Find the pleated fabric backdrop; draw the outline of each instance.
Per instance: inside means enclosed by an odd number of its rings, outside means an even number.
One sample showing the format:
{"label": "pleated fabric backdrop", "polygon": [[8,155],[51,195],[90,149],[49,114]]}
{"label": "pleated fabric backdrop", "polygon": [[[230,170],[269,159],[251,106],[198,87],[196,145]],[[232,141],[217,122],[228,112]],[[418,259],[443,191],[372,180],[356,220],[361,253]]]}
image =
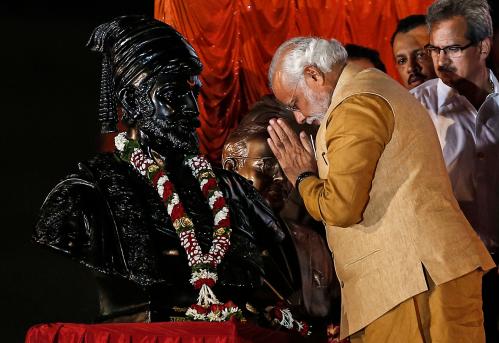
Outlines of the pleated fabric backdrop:
{"label": "pleated fabric backdrop", "polygon": [[212,161],[218,161],[225,140],[230,131],[236,127],[241,117],[247,113],[248,107],[265,94],[269,93],[267,74],[269,64],[274,52],[283,41],[294,36],[307,36],[311,35],[337,39],[344,44],[353,43],[378,50],[389,74],[393,77],[397,78],[390,45],[390,39],[399,19],[412,14],[424,14],[433,0],[248,0],[155,0],[155,18],[171,25],[184,35],[197,51],[204,65],[201,77],[203,87],[199,99],[201,126],[198,130],[202,152],[208,155]]}

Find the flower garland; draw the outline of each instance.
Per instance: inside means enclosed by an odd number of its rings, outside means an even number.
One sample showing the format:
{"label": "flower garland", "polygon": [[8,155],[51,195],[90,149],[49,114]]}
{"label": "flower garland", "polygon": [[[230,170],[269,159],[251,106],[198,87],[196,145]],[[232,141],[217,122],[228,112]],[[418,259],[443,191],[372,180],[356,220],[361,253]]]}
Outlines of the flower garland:
{"label": "flower garland", "polygon": [[217,266],[222,260],[230,246],[230,237],[231,231],[229,211],[222,193],[219,189],[214,172],[205,157],[201,155],[192,155],[184,157],[184,164],[189,167],[193,175],[197,180],[203,194],[207,199],[214,217],[213,238],[211,248],[207,254],[203,253],[195,235],[194,224],[187,214],[172,183],[163,169],[158,166],[153,160],[144,154],[137,141],[129,140],[123,131],[115,137],[115,144],[121,159],[131,164],[139,173],[147,178],[157,190],[159,195],[165,203],[174,228],[187,255],[188,263],[191,268],[191,275],[190,282],[199,292],[197,304],[192,305],[186,312],[186,316],[194,320],[224,321],[234,316],[241,317],[241,312],[235,304],[231,302],[221,304],[211,289],[215,284],[218,278],[216,271]]}
{"label": "flower garland", "polygon": [[266,317],[273,323],[283,327],[289,330],[298,332],[301,336],[309,336],[311,333],[310,327],[308,323],[304,321],[295,319],[292,314],[290,309],[283,304],[284,303],[279,302],[274,306],[270,306],[266,308]]}

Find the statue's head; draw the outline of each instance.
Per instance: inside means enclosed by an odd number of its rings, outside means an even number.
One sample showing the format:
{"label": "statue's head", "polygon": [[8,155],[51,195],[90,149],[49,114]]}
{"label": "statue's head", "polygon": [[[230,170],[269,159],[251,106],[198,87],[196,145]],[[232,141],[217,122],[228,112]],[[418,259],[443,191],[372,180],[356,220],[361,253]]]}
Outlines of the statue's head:
{"label": "statue's head", "polygon": [[192,46],[175,30],[167,24],[142,16],[123,16],[98,26],[93,32],[88,44],[90,48],[103,54],[99,118],[103,132],[116,132],[118,118],[117,111],[118,107],[122,109],[122,122],[139,130],[141,143],[161,153],[173,150],[184,153],[195,153],[199,150],[195,128],[199,126],[198,111],[196,97],[201,85],[198,78],[202,65]]}
{"label": "statue's head", "polygon": [[222,154],[223,169],[232,170],[250,181],[253,185],[275,211],[278,212],[283,208],[285,200],[287,199],[291,188],[284,174],[270,148],[267,142],[268,135],[266,125],[260,125],[257,123],[247,123],[247,125],[240,126],[230,134],[225,143]]}
{"label": "statue's head", "polygon": [[268,135],[267,128],[270,118],[283,118],[293,127],[298,130],[291,112],[282,107],[273,96],[263,96],[243,118],[238,127],[230,134],[225,143],[222,154],[222,164],[224,168],[235,172],[248,179],[277,213],[282,209],[291,189],[290,185],[278,163],[267,142]]}

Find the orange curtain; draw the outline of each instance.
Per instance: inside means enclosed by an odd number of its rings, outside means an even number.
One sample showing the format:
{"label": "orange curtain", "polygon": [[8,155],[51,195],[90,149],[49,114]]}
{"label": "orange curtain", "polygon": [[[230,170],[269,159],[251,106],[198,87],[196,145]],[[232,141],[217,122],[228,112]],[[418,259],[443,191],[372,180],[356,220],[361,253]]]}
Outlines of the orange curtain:
{"label": "orange curtain", "polygon": [[249,107],[264,94],[269,93],[267,82],[267,72],[273,53],[282,42],[291,37],[314,35],[329,38],[335,38],[344,44],[353,43],[378,50],[389,74],[393,77],[397,78],[390,45],[390,39],[398,20],[408,15],[425,13],[432,0],[236,0],[155,0],[155,18],[171,25],[184,35],[197,51],[204,66],[201,76],[203,86],[199,100],[201,126],[198,130],[202,152],[208,155],[211,160],[218,161],[225,140],[230,131],[236,127],[241,117],[247,113]]}

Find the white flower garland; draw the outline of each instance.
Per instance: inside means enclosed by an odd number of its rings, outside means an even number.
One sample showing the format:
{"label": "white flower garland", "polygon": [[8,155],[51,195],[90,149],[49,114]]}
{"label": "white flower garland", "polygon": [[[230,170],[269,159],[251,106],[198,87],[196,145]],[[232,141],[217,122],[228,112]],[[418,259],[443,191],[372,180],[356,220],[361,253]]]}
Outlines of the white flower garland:
{"label": "white flower garland", "polygon": [[[123,131],[115,137],[115,145],[122,158],[127,161],[142,175],[148,178],[156,188],[158,193],[165,203],[169,214],[182,246],[186,252],[188,259],[188,263],[192,270],[190,282],[196,288],[200,289],[197,304],[187,310],[186,315],[196,320],[222,321],[235,314],[241,315],[240,310],[232,303],[221,304],[209,287],[214,285],[218,279],[217,273],[208,269],[210,268],[216,269],[230,246],[230,229],[229,211],[222,193],[218,188],[215,175],[209,163],[204,156],[192,156],[184,159],[184,164],[189,167],[193,175],[197,179],[203,194],[207,197],[208,203],[214,215],[214,228],[212,244],[208,254],[203,254],[195,235],[193,222],[186,214],[180,199],[166,173],[151,159],[146,156],[135,141],[130,142]],[[215,308],[211,309],[210,304]]]}

